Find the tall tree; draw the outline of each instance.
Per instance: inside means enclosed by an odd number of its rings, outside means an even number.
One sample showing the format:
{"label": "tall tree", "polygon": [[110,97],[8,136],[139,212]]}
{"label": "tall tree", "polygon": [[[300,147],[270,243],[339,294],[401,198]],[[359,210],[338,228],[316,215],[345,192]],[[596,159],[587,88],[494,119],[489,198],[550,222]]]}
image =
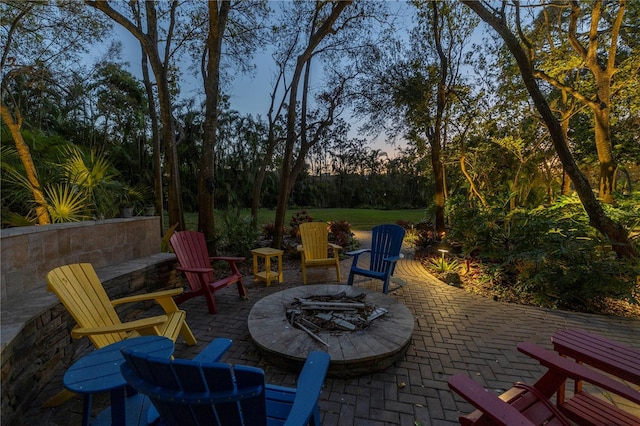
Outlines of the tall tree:
{"label": "tall tree", "polygon": [[209,21],[207,38],[202,61],[206,63],[206,69],[203,69],[204,87],[206,96],[205,103],[205,114],[203,143],[198,181],[198,193],[199,205],[198,228],[211,242],[215,235],[214,200],[214,166],[215,162],[214,151],[218,121],[218,108],[220,89],[220,66],[222,51],[222,43],[231,5],[230,1],[209,1],[208,6],[208,15]]}
{"label": "tall tree", "polygon": [[604,210],[592,192],[589,182],[579,169],[565,141],[561,125],[554,115],[544,95],[538,85],[535,74],[535,70],[528,54],[526,44],[517,37],[509,26],[506,7],[508,2],[504,1],[501,8],[494,8],[486,2],[480,2],[473,0],[460,0],[465,4],[498,33],[515,59],[526,87],[536,108],[542,117],[547,127],[554,147],[564,168],[574,184],[577,193],[589,217],[591,225],[607,237],[612,242],[613,249],[619,256],[628,257],[638,257],[628,238],[628,231],[622,226],[607,216]]}
{"label": "tall tree", "polygon": [[[168,200],[168,210],[169,220],[172,225],[177,223],[177,229],[185,229],[184,214],[182,204],[177,151],[175,140],[175,129],[172,111],[172,95],[170,81],[175,51],[172,45],[179,1],[173,0],[169,3],[167,10],[159,10],[164,6],[162,2],[149,1],[143,2],[143,8],[139,2],[130,2],[132,15],[136,16],[130,19],[121,12],[113,8],[110,2],[104,1],[85,0],[86,4],[99,10],[124,28],[138,40],[148,59],[155,78],[160,116],[162,141],[165,149],[165,172],[167,176]],[[160,22],[159,17],[166,18],[168,22]],[[161,43],[161,31],[165,32],[162,38],[165,43]]]}
{"label": "tall tree", "polygon": [[[336,118],[342,114],[352,95],[350,87],[354,77],[359,71],[356,58],[364,51],[371,50],[375,44],[370,41],[373,32],[370,23],[383,21],[385,16],[383,4],[379,2],[361,1],[350,6],[351,2],[298,1],[284,4],[280,13],[281,24],[274,27],[274,57],[277,67],[268,115],[269,133],[252,200],[252,218],[255,225],[261,194],[261,186],[269,168],[278,167],[280,179],[276,212],[276,229],[273,244],[278,247],[282,240],[282,229],[290,194],[299,174],[305,169],[307,154],[318,144],[331,139],[330,134],[336,134]],[[275,161],[275,153],[282,155]],[[317,85],[324,75],[323,83]]]}
{"label": "tall tree", "polygon": [[[203,232],[209,241],[214,241],[215,233],[214,201],[215,175],[215,159],[214,155],[217,138],[219,116],[221,75],[223,52],[223,43],[226,38],[229,45],[225,53],[242,66],[251,55],[253,49],[256,45],[256,37],[261,31],[260,19],[266,12],[264,1],[220,1],[209,1],[207,13],[208,18],[207,35],[202,57],[202,70],[205,93],[205,116],[202,152],[198,180],[198,229]],[[226,36],[228,24],[231,28],[230,34]],[[210,247],[213,253],[216,247]]]}
{"label": "tall tree", "polygon": [[[295,18],[299,21],[305,21],[307,25],[305,29],[308,33],[295,34],[291,44],[287,51],[289,53],[295,50],[299,37],[307,36],[306,45],[295,59],[295,65],[288,89],[288,100],[286,116],[286,137],[284,141],[284,152],[280,169],[280,184],[275,220],[275,228],[273,246],[279,248],[282,244],[285,215],[290,194],[293,184],[292,168],[294,167],[294,148],[300,137],[305,130],[299,127],[298,116],[300,84],[306,67],[308,73],[315,50],[326,37],[336,30],[332,27],[344,9],[352,2],[348,1],[332,3],[327,3],[316,1],[310,16],[299,15]],[[302,96],[306,95],[303,87]],[[288,53],[285,58],[292,57]],[[300,7],[295,10],[302,10]],[[284,77],[283,73],[279,74]]]}
{"label": "tall tree", "polygon": [[417,24],[410,36],[410,49],[402,49],[400,40],[397,46],[380,50],[372,65],[362,86],[363,100],[359,102],[359,109],[370,114],[371,127],[386,127],[388,134],[402,135],[423,154],[430,153],[434,187],[435,227],[440,234],[445,230],[445,209],[446,185],[444,159],[448,140],[451,136],[453,106],[465,93],[461,71],[466,55],[466,44],[478,21],[463,8],[455,3],[417,0],[412,2],[417,11]]}
{"label": "tall tree", "polygon": [[[252,194],[251,206],[252,227],[257,228],[258,212],[262,195],[263,184],[268,170],[272,165],[274,155],[276,148],[284,139],[282,132],[282,113],[286,106],[286,101],[290,88],[286,83],[286,67],[293,55],[294,43],[292,43],[289,48],[276,54],[276,64],[278,68],[270,96],[270,101],[267,114],[268,128],[267,138],[264,145],[264,154],[257,173],[255,183]],[[284,93],[279,97],[282,90]]]}
{"label": "tall tree", "polygon": [[[433,31],[433,39],[439,63],[439,73],[437,89],[435,121],[431,135],[432,166],[434,175],[435,189],[436,222],[435,224],[437,233],[444,233],[445,229],[444,212],[445,190],[445,171],[442,156],[443,140],[444,136],[443,121],[449,92],[448,88],[449,82],[449,65],[451,58],[446,54],[443,48],[443,35],[446,30],[444,18],[445,11],[440,9],[437,1],[432,1],[428,4],[431,10],[431,28]],[[440,5],[446,5],[446,3],[440,3]]]}
{"label": "tall tree", "polygon": [[47,202],[45,199],[36,168],[32,159],[28,145],[25,142],[21,134],[22,118],[19,109],[15,107],[13,115],[8,107],[3,102],[0,105],[0,112],[3,120],[9,128],[15,144],[18,153],[25,169],[27,180],[29,183],[35,204],[35,211],[38,222],[38,224],[43,225],[50,224],[51,220],[47,208]]}
{"label": "tall tree", "polygon": [[[276,209],[273,247],[279,247],[282,243],[282,234],[289,197],[297,176],[303,168],[306,155],[312,147],[322,139],[324,134],[332,125],[346,99],[349,84],[358,70],[347,70],[339,75],[335,80],[326,82],[327,88],[317,95],[316,100],[320,106],[312,113],[310,98],[312,83],[310,77],[314,62],[321,54],[330,52],[348,57],[354,52],[373,48],[370,42],[357,43],[358,36],[367,36],[364,26],[367,18],[372,16],[367,7],[376,7],[375,3],[362,2],[352,5],[352,1],[331,2],[317,1],[310,5],[314,8],[301,16],[304,23],[301,33],[294,35],[294,45],[299,37],[302,43],[293,68],[288,95],[286,118],[286,135],[280,173],[280,187]],[[341,58],[334,58],[332,65],[336,67],[341,63]],[[315,121],[310,120],[315,116]]]}
{"label": "tall tree", "polygon": [[[453,3],[430,1],[426,3],[422,1],[413,1],[418,10],[418,21],[420,26],[413,37],[422,41],[415,44],[420,47],[421,52],[416,52],[418,57],[421,53],[425,56],[422,69],[431,70],[430,75],[435,91],[427,102],[435,102],[435,106],[427,104],[416,112],[424,114],[424,134],[430,145],[432,167],[435,186],[435,228],[438,233],[443,233],[445,229],[444,207],[446,192],[446,179],[443,154],[448,133],[446,129],[448,125],[446,118],[447,111],[451,110],[451,103],[456,100],[455,92],[462,93],[460,86],[462,85],[460,69],[465,57],[465,46],[477,23]],[[425,81],[427,91],[430,84]]]}
{"label": "tall tree", "polygon": [[[150,119],[151,127],[153,174],[154,200],[154,208],[155,212],[159,217],[159,229],[160,235],[163,235],[165,227],[163,209],[164,211],[164,199],[162,163],[162,142],[160,132],[160,127],[155,94],[153,88],[153,83],[149,72],[148,57],[143,45],[139,42],[141,50],[141,67],[143,79],[148,106],[148,114]],[[134,13],[133,17],[138,27],[142,28],[142,17],[140,13]],[[138,6],[134,3],[130,3],[133,8]]]}
{"label": "tall tree", "polygon": [[614,157],[611,133],[611,116],[614,97],[621,86],[629,84],[629,78],[636,78],[640,63],[624,43],[620,35],[625,23],[626,0],[604,2],[600,0],[585,2],[574,0],[566,2],[545,4],[539,18],[535,22],[541,35],[537,37],[528,36],[520,27],[524,24],[517,22],[520,36],[527,49],[535,76],[544,80],[577,100],[592,111],[595,141],[600,168],[598,191],[600,199],[606,203],[613,203],[614,197],[617,163]]}

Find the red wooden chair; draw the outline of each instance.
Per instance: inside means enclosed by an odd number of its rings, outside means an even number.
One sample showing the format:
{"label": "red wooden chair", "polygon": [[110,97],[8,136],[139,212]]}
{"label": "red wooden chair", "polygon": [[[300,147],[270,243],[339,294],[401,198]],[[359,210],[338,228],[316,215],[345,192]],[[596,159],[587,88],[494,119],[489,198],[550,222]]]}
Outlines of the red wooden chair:
{"label": "red wooden chair", "polygon": [[[194,297],[201,295],[205,297],[208,307],[209,313],[215,314],[217,309],[213,293],[236,283],[240,298],[247,299],[247,291],[242,282],[242,276],[238,269],[236,262],[243,261],[244,257],[210,257],[207,250],[204,234],[193,231],[181,231],[173,234],[170,239],[170,243],[176,255],[180,265],[177,269],[184,273],[190,287],[190,291],[185,292],[174,299],[179,304]],[[226,261],[231,271],[226,277],[216,279],[212,265],[212,261]]]}
{"label": "red wooden chair", "polygon": [[479,410],[459,418],[461,425],[544,425],[548,426],[577,424],[582,425],[640,425],[640,419],[606,401],[583,392],[578,393],[561,404],[555,405],[550,398],[564,385],[567,378],[591,383],[597,387],[620,396],[635,403],[640,403],[640,393],[618,381],[528,342],[518,344],[518,350],[539,361],[548,371],[533,385],[518,383],[499,396],[481,386],[465,375],[459,374],[450,378],[448,382],[450,388],[462,396]]}

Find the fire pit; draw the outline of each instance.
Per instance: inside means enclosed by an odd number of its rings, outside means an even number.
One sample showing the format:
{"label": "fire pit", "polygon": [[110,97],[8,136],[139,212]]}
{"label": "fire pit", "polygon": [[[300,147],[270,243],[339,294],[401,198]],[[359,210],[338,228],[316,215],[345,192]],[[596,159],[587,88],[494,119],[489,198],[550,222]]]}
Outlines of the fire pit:
{"label": "fire pit", "polygon": [[250,312],[248,320],[249,333],[268,361],[280,367],[291,369],[298,369],[311,351],[327,351],[331,357],[329,375],[342,377],[359,375],[384,370],[404,355],[413,333],[414,318],[406,307],[388,295],[357,287],[337,285],[311,285],[292,288],[267,296],[256,303]]}

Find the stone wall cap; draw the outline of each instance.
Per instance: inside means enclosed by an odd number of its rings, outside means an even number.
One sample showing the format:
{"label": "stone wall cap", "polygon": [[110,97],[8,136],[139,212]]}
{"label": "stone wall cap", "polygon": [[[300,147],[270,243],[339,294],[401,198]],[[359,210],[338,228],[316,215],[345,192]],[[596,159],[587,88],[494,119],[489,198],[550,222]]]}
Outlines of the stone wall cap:
{"label": "stone wall cap", "polygon": [[137,216],[130,218],[120,218],[75,222],[68,222],[44,225],[24,226],[0,229],[0,238],[44,232],[53,231],[60,229],[76,228],[110,223],[127,222],[145,220],[157,220],[157,217],[151,216]]}

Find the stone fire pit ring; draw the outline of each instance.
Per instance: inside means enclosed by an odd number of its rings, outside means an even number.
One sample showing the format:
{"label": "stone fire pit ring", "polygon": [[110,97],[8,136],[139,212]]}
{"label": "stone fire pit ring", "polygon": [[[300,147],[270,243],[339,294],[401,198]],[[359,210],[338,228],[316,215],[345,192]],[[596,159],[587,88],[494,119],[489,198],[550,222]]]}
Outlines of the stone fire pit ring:
{"label": "stone fire pit ring", "polygon": [[[251,337],[268,362],[285,369],[298,371],[311,351],[323,351],[330,353],[331,359],[328,375],[335,377],[351,377],[384,370],[403,357],[410,342],[414,327],[414,319],[407,307],[388,295],[362,288],[343,285],[307,285],[287,289],[265,297],[254,305],[248,317],[248,326]],[[388,310],[386,314],[372,321],[368,328],[363,330],[335,332],[321,331],[317,333],[329,346],[328,347],[313,338],[303,330],[293,327],[286,318],[286,310],[296,299],[322,295],[331,296],[343,292],[348,297],[356,297],[364,292],[366,304]]]}

